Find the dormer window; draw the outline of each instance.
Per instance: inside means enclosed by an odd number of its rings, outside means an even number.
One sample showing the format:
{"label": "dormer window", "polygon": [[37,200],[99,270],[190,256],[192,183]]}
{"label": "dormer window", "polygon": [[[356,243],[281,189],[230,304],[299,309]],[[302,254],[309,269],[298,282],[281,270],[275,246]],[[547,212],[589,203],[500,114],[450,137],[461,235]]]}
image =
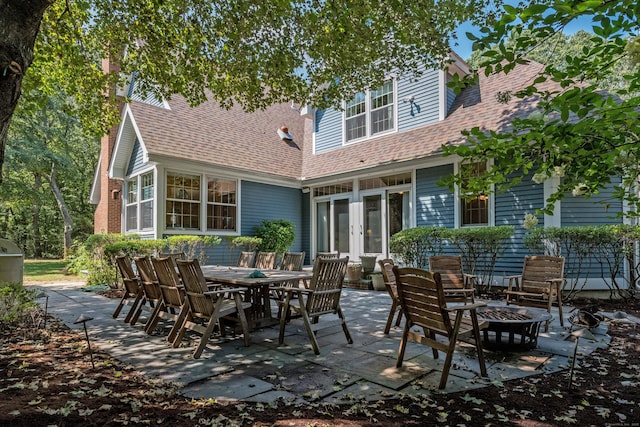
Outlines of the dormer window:
{"label": "dormer window", "polygon": [[394,80],[387,80],[383,85],[376,89],[364,92],[357,93],[351,100],[346,103],[345,110],[345,141],[348,143],[365,138],[370,137],[390,131],[395,128],[394,96]]}

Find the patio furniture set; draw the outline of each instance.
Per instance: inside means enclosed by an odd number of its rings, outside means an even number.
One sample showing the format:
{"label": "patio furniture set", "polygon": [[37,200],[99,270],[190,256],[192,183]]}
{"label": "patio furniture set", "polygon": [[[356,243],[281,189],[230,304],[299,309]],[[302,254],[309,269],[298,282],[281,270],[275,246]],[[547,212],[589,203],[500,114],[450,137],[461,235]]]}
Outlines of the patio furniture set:
{"label": "patio furniture set", "polygon": [[[315,332],[330,325],[327,321],[320,322],[319,317],[328,314],[336,314],[348,344],[353,342],[339,302],[349,260],[335,255],[317,256],[312,271],[302,270],[304,253],[285,253],[279,268],[275,268],[276,254],[242,252],[236,266],[200,266],[197,260],[184,260],[181,254],[155,258],[118,256],[116,262],[123,279],[124,294],[112,317],[117,318],[125,304],[131,305],[124,321],[134,326],[144,309],[151,311],[144,330],[150,335],[161,320],[173,323],[166,340],[174,347],[179,347],[187,331],[194,331],[202,335],[192,355],[197,359],[215,331],[224,337],[228,326],[242,330],[245,346],[250,345],[250,332],[253,328],[279,324],[278,344],[284,344],[285,328],[292,318],[301,317],[315,355],[320,353]],[[456,256],[441,256],[430,259],[430,270],[396,266],[390,258],[378,261],[392,303],[383,333],[388,334],[395,319],[396,328],[405,319],[396,365],[402,367],[406,345],[409,340],[430,346],[436,359],[440,350],[446,354],[439,387],[445,387],[457,341],[471,341],[476,349],[482,377],[487,375],[482,343],[488,348],[500,350],[523,350],[535,348],[541,323],[549,326],[551,303],[557,302],[560,314],[564,259],[542,256],[525,258],[522,275],[509,277],[509,286],[505,291],[508,307],[494,307],[474,300],[475,276],[463,273],[461,258]],[[273,300],[278,309],[275,316],[271,309]]]}

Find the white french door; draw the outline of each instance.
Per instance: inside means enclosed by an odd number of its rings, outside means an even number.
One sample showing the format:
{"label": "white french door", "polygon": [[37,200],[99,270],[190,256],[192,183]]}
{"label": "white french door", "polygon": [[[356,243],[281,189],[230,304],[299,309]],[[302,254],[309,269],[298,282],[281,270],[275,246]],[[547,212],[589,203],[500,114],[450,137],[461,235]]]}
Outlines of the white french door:
{"label": "white french door", "polygon": [[361,192],[360,197],[360,207],[359,223],[356,227],[359,231],[358,247],[359,253],[356,255],[378,255],[383,258],[389,256],[388,243],[391,236],[404,229],[411,227],[411,195],[410,188],[394,189],[381,190]]}
{"label": "white french door", "polygon": [[354,225],[352,221],[352,197],[336,196],[324,201],[316,201],[315,206],[316,228],[316,239],[315,252],[331,252],[338,251],[341,257],[348,256],[353,259],[352,251],[354,246]]}

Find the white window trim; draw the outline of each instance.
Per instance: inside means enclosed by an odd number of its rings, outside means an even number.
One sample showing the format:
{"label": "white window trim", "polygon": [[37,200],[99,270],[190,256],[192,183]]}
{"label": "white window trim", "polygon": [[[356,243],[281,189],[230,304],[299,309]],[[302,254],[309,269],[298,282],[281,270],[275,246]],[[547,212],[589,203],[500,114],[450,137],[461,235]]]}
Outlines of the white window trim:
{"label": "white window trim", "polygon": [[[492,183],[490,194],[488,194],[489,199],[488,202],[488,222],[486,225],[482,224],[478,224],[462,225],[461,192],[459,186],[456,186],[455,191],[455,205],[454,214],[455,228],[485,227],[495,225],[495,199],[494,186]],[[458,174],[460,166],[460,162],[453,163],[454,169],[454,174]],[[493,165],[493,160],[489,159],[487,162],[487,169],[491,168]]]}
{"label": "white window trim", "polygon": [[392,105],[393,105],[393,127],[385,131],[379,132],[374,135],[371,135],[371,93],[370,89],[364,90],[366,107],[365,114],[365,125],[366,135],[359,138],[347,141],[347,128],[346,123],[347,119],[346,114],[348,100],[342,101],[342,106],[343,110],[342,115],[342,136],[343,146],[351,145],[351,144],[377,138],[383,136],[396,132],[398,129],[398,83],[396,77],[389,77],[386,81],[391,80],[393,85],[393,93],[394,97]]}
{"label": "white window trim", "polygon": [[[157,203],[157,177],[153,169],[147,169],[128,177],[124,180],[123,193],[123,231],[125,233],[144,233],[153,231],[156,227],[156,214],[155,214]],[[141,203],[151,201],[154,210],[153,219],[153,223],[151,227],[141,228],[142,219],[141,208]],[[142,200],[142,176],[146,175],[151,174],[153,178],[153,194],[151,199]],[[137,211],[136,220],[136,227],[128,230],[127,213],[129,207],[135,205]],[[137,199],[135,203],[129,203],[129,182],[135,180],[137,184]]]}
{"label": "white window trim", "polygon": [[[165,169],[163,174],[164,178],[162,185],[163,204],[160,216],[164,225],[164,234],[184,234],[186,231],[192,234],[224,236],[237,236],[241,235],[241,182],[241,178],[222,174],[218,175],[188,170]],[[166,222],[167,183],[167,178],[169,174],[199,176],[201,181],[200,192],[200,221],[198,229],[187,229],[169,228]],[[207,230],[207,187],[209,179],[216,179],[236,181],[236,230]],[[158,187],[155,191],[159,191]]]}

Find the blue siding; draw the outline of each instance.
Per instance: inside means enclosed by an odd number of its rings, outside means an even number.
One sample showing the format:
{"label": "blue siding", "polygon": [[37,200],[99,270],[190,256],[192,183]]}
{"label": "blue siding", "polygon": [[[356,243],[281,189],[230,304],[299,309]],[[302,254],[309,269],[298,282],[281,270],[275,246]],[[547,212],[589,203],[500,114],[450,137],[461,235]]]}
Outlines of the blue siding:
{"label": "blue siding", "polygon": [[456,99],[456,95],[453,89],[449,88],[447,88],[447,115],[450,110],[451,106],[455,100]]}
{"label": "blue siding", "polygon": [[[427,124],[437,122],[439,118],[439,72],[434,70],[426,70],[423,75],[417,82],[407,77],[400,79],[397,84],[398,90],[397,102],[398,108],[398,130],[402,131],[418,127]],[[403,99],[410,96],[414,97],[414,103],[403,102]]]}
{"label": "blue siding", "polygon": [[455,196],[447,188],[437,185],[437,181],[444,176],[453,173],[453,165],[445,165],[426,169],[420,169],[416,171],[416,226],[437,226],[450,228],[454,227]]}
{"label": "blue siding", "polygon": [[[255,229],[263,220],[284,219],[291,221],[295,227],[296,238],[290,250],[294,251],[309,250],[303,245],[304,241],[309,239],[307,228],[303,224],[303,196],[300,189],[296,189],[247,181],[241,181],[241,236],[251,236],[255,234]],[[221,244],[209,249],[207,253],[207,264],[236,265],[240,250],[229,243],[235,236],[223,238]],[[304,220],[308,223],[309,217]]]}
{"label": "blue siding", "polygon": [[126,175],[129,176],[137,172],[142,169],[145,165],[143,161],[143,150],[141,145],[138,139],[136,138],[132,151],[130,158]]}
{"label": "blue siding", "polygon": [[159,98],[154,94],[148,93],[143,93],[140,87],[139,81],[137,73],[133,75],[131,84],[129,88],[129,97],[133,100],[145,103],[155,106],[164,108],[163,99]]}
{"label": "blue siding", "polygon": [[342,120],[343,115],[341,111],[333,109],[329,109],[325,110],[317,110],[315,114],[315,121],[314,125],[315,137],[315,149],[316,153],[319,153],[342,147],[342,129],[343,125]]}
{"label": "blue siding", "polygon": [[[503,193],[495,195],[495,225],[510,225],[514,227],[514,233],[511,243],[499,257],[496,264],[495,274],[499,276],[519,274],[521,273],[524,256],[529,255],[536,255],[523,246],[523,239],[527,231],[523,226],[524,215],[530,213],[535,214],[536,209],[544,207],[544,185],[534,183],[531,179],[531,175],[528,175],[517,185]],[[538,215],[539,226],[543,226],[543,215]]]}
{"label": "blue siding", "polygon": [[[621,219],[616,217],[617,213],[622,213],[623,209],[621,201],[613,198],[614,185],[620,185],[620,178],[612,179],[615,184],[610,184],[599,192],[601,193],[591,196],[588,200],[581,197],[575,197],[571,194],[567,194],[561,203],[562,221],[562,226],[608,225],[621,223]],[[608,208],[605,204],[609,204]]]}

